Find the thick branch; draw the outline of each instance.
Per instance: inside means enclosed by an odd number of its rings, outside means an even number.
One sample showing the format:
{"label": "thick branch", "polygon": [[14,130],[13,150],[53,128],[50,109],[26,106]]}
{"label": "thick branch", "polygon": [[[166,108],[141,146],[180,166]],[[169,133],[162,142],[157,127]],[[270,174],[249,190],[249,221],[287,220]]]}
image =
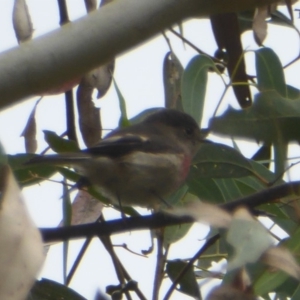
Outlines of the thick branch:
{"label": "thick branch", "polygon": [[[159,228],[167,226],[194,222],[194,219],[190,217],[176,217],[162,213],[158,213],[149,216],[135,217],[124,219],[108,221],[104,223],[97,223],[73,226],[61,228],[41,229],[42,236],[45,242],[61,241],[70,239],[83,238],[99,235],[109,235],[128,231]],[[283,197],[293,194],[299,194],[300,190],[300,181],[295,181],[297,182],[288,183],[278,186],[270,188],[246,197],[221,205],[221,207],[229,211],[232,211],[239,206],[245,206],[249,208],[253,208],[263,204],[268,203]]]}
{"label": "thick branch", "polygon": [[5,52],[0,55],[0,109],[5,108],[27,97],[40,94],[68,80],[76,78],[90,70],[110,60],[117,55],[147,40],[175,23],[192,16],[203,17],[218,13],[249,9],[256,6],[276,2],[276,0],[152,0],[117,0],[71,24],[67,24],[60,29],[32,41],[27,42],[16,48]]}

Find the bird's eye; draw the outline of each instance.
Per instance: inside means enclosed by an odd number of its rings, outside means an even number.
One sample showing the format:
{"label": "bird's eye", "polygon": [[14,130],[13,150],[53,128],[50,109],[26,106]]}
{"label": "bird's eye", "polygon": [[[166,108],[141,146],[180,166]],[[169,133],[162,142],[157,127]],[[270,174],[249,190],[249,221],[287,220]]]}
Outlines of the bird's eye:
{"label": "bird's eye", "polygon": [[194,131],[191,127],[187,127],[186,129],[185,127],[185,133],[188,135],[192,135]]}

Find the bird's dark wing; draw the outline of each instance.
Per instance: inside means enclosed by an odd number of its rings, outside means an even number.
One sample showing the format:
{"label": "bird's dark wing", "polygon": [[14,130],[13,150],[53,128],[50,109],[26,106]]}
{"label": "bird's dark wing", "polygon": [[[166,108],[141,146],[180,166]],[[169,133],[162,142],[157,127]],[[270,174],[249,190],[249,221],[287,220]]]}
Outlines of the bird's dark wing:
{"label": "bird's dark wing", "polygon": [[140,151],[144,149],[149,143],[148,139],[138,135],[129,135],[121,136],[115,135],[101,141],[101,142],[94,146],[88,149],[82,150],[82,152],[90,154],[97,156],[98,155],[102,156],[115,157],[119,157],[134,151]]}

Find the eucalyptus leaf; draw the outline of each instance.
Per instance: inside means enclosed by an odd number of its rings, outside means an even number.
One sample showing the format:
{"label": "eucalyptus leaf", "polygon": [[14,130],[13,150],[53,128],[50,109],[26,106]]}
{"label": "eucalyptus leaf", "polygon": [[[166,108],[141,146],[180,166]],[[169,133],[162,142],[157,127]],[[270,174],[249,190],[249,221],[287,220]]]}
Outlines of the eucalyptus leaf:
{"label": "eucalyptus leaf", "polygon": [[[183,276],[180,276],[180,279],[178,283],[179,287],[178,290],[181,292],[197,299],[202,299],[196,279],[193,269],[191,266]],[[173,281],[180,275],[182,271],[187,265],[187,263],[183,261],[179,260],[175,260],[171,261],[168,261],[166,265],[166,272],[172,281]]]}
{"label": "eucalyptus leaf", "polygon": [[300,141],[300,135],[299,131],[300,125],[300,102],[287,99],[281,96],[275,91],[266,91],[256,95],[254,103],[251,107],[245,110],[236,110],[232,108],[228,108],[223,115],[211,119],[209,126],[211,131],[216,134],[231,136],[258,141],[262,141],[266,144],[270,144],[275,143],[279,140],[290,141]]}
{"label": "eucalyptus leaf", "polygon": [[272,90],[276,90],[281,96],[286,97],[287,95],[287,91],[284,74],[282,65],[279,58],[273,50],[269,48],[261,48],[255,51],[257,79],[258,87],[260,91]]}
{"label": "eucalyptus leaf", "polygon": [[215,68],[214,62],[207,56],[203,55],[198,55],[191,59],[191,60],[184,71],[182,79],[181,90],[182,88],[182,104],[185,112],[189,114],[200,124],[202,117],[203,112],[207,81],[208,72],[210,68]]}
{"label": "eucalyptus leaf", "polygon": [[55,152],[60,153],[75,152],[79,151],[79,149],[76,143],[73,141],[65,139],[59,136],[54,132],[52,131],[44,130],[45,139],[46,141],[49,145]]}

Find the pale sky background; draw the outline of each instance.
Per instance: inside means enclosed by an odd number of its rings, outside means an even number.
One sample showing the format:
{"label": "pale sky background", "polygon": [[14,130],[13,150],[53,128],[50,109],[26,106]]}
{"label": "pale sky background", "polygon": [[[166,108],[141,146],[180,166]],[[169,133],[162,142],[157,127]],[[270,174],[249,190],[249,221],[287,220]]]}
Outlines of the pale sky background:
{"label": "pale sky background", "polygon": [[[162,64],[165,54],[169,49],[163,37],[159,36],[147,43],[118,57],[114,75],[118,85],[126,101],[129,118],[147,108],[164,105],[164,95],[162,79]],[[104,292],[107,284],[118,284],[114,274],[112,264],[101,243],[95,238],[72,281],[70,286],[88,299],[92,300],[98,287]],[[62,189],[60,185],[55,183],[45,182],[40,185],[25,189],[24,194],[30,213],[38,227],[54,227],[59,223],[62,217],[61,212],[61,199]],[[29,115],[38,97],[34,98],[0,113],[0,140],[8,154],[24,152],[24,141],[21,135]],[[42,151],[47,145],[44,141],[42,130],[52,130],[59,134],[65,131],[64,112],[64,95],[45,97],[39,105],[37,110],[39,147],[38,152]],[[139,281],[139,287],[150,300],[155,260],[155,252],[147,258],[138,257],[122,249],[115,248],[117,252],[134,280]],[[34,38],[58,27],[59,21],[58,17],[57,0],[27,0],[35,32]],[[265,44],[273,48],[285,64],[297,55],[299,50],[299,38],[293,30],[288,30],[275,26],[269,26],[269,36]],[[185,37],[192,41],[200,48],[212,55],[216,49],[208,20],[193,20],[185,23],[184,28]],[[13,0],[2,1],[0,3],[0,52],[18,46],[12,26],[12,10]],[[189,258],[199,249],[207,231],[205,227],[196,224],[193,229],[193,233],[185,239],[172,247],[169,258]],[[117,127],[119,112],[119,105],[115,91],[112,86],[108,93],[103,99],[94,101],[101,109],[101,114],[104,127],[109,129]],[[59,244],[51,247],[41,276],[62,282],[61,258],[62,248]],[[206,97],[205,117],[201,126],[205,127],[223,91],[223,85],[217,75],[209,75],[209,86]],[[130,249],[137,252],[148,249],[150,245],[149,232],[132,232],[113,237],[113,244],[121,244],[126,243]],[[187,46],[183,47],[182,42],[170,33],[173,48],[184,66],[196,53]],[[70,19],[74,20],[86,14],[83,0],[70,0],[68,8]],[[287,69],[286,80],[290,84],[300,88],[299,75],[299,63]],[[243,37],[245,47],[249,50],[257,48],[252,37],[252,33],[248,32]],[[239,144],[243,152],[247,149],[246,155],[250,156],[255,150],[256,146],[244,142]],[[76,257],[80,241],[70,243],[70,262]],[[119,214],[110,209],[105,214],[106,218],[119,218]],[[174,293],[171,299],[190,299],[178,293]],[[246,58],[253,62],[253,53],[249,52]],[[293,179],[300,178],[296,172],[292,172]],[[255,69],[248,67],[248,73],[253,74]],[[229,106],[226,101],[220,110]],[[232,94],[228,93],[227,99],[231,98]],[[231,101],[233,106],[237,108],[237,104]],[[295,23],[299,25],[299,19]],[[169,283],[164,285],[168,287]]]}

